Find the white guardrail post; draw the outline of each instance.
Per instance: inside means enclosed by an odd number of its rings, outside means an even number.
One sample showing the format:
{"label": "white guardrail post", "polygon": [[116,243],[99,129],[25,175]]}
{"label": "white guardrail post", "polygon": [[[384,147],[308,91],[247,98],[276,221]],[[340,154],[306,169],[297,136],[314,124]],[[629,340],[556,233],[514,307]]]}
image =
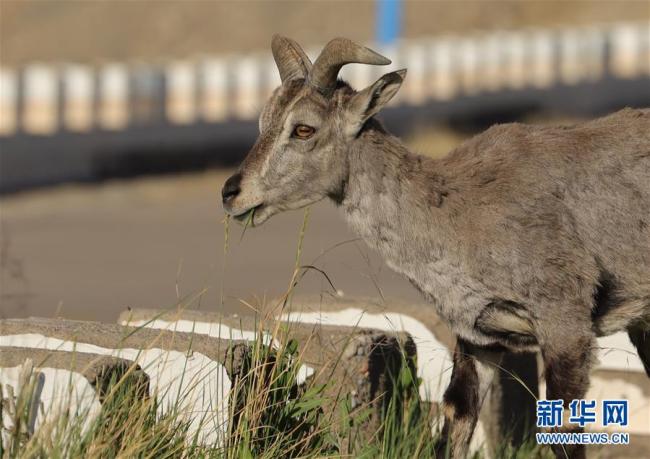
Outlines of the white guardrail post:
{"label": "white guardrail post", "polygon": [[63,123],[66,129],[73,131],[87,131],[93,127],[94,119],[94,102],[96,87],[93,70],[88,66],[73,64],[64,67],[62,73],[63,103]]}
{"label": "white guardrail post", "polygon": [[96,82],[98,89],[97,108],[96,112],[98,117],[97,123],[100,128],[110,130],[118,130],[126,127],[129,121],[129,96],[128,72],[126,65],[115,63],[111,63],[100,68]]}
{"label": "white guardrail post", "polygon": [[0,68],[0,136],[5,135],[10,135],[16,131],[19,123],[17,119],[18,107],[18,79],[15,71],[11,69]]}

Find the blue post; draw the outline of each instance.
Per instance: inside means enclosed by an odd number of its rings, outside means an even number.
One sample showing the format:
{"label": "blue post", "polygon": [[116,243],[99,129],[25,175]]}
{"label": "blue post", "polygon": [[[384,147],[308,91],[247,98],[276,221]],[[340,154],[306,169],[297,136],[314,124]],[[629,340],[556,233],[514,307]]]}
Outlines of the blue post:
{"label": "blue post", "polygon": [[402,4],[402,0],[376,0],[377,13],[376,16],[376,41],[381,45],[389,45],[393,43],[399,38],[401,25]]}

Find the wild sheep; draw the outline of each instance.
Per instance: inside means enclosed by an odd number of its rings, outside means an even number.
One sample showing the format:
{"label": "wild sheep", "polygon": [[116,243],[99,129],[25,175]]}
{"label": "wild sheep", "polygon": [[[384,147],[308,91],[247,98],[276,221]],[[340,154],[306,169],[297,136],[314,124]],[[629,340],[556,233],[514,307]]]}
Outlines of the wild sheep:
{"label": "wild sheep", "polygon": [[[457,335],[452,378],[444,397],[445,426],[442,434],[453,457],[465,457],[481,404],[503,351],[542,350],[548,399],[562,399],[566,405],[586,395],[595,337],[626,329],[650,376],[650,110],[626,110],[577,126],[552,127],[511,124],[495,126],[466,142],[441,159],[432,159],[410,152],[405,145],[385,131],[374,115],[396,94],[406,76],[406,69],[386,74],[360,93],[336,77],[344,63],[389,64],[389,60],[342,37],[328,43],[313,65],[297,43],[285,37],[274,36],[271,48],[283,82],[262,110],[259,122],[259,138],[241,165],[222,187],[223,206],[229,215],[260,225],[276,212],[303,207],[328,197],[341,207],[349,224],[371,246],[378,250],[391,268],[407,277]],[[585,456],[584,446],[554,446],[556,455],[577,458]]]}

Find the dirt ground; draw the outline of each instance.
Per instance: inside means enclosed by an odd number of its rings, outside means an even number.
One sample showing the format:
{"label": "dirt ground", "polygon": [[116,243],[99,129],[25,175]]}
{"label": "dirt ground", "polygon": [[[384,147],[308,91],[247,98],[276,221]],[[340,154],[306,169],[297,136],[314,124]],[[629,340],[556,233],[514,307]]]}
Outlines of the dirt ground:
{"label": "dirt ground", "polygon": [[[11,0],[1,0],[0,5],[0,58],[3,65],[14,65],[34,60],[55,61],[100,62],[107,60],[175,58],[207,53],[225,53],[247,51],[267,51],[272,33],[287,34],[306,46],[322,44],[337,35],[360,41],[370,41],[374,38],[376,9],[374,1],[321,1],[309,2],[287,1],[209,1],[201,0],[177,1],[160,0],[112,1],[96,1],[62,0],[54,2]],[[650,5],[647,0],[481,0],[442,0],[436,1],[405,1],[403,8],[402,36],[410,38],[477,30],[512,29],[533,26],[547,26],[645,20],[650,19]]]}
{"label": "dirt ground", "polygon": [[[276,216],[260,228],[248,229],[242,238],[242,227],[231,221],[228,253],[224,256],[224,216],[220,201],[220,189],[229,172],[212,171],[198,174],[109,182],[104,184],[67,186],[2,197],[0,201],[1,228],[0,279],[0,317],[53,316],[114,322],[119,312],[127,307],[170,307],[184,299],[196,297],[192,306],[214,311],[244,311],[248,309],[239,298],[254,306],[286,291],[294,267],[304,213],[300,211]],[[303,244],[302,264],[313,264],[326,271],[336,288],[346,295],[380,296],[378,284],[385,296],[419,300],[419,296],[407,281],[390,272],[362,242],[345,242],[354,239],[338,210],[331,203],[323,202],[312,207]],[[331,293],[332,289],[322,275],[310,271],[296,291],[307,294]]]}

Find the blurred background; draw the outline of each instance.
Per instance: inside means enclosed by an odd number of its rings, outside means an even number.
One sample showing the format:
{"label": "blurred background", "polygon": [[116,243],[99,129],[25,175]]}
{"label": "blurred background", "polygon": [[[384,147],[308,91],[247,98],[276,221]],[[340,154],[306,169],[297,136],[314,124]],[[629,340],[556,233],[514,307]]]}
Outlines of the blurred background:
{"label": "blurred background", "polygon": [[[287,290],[299,246],[303,263],[318,266],[344,295],[420,301],[419,295],[349,232],[334,206],[325,202],[313,206],[306,220],[303,211],[277,216],[262,227],[246,230],[231,222],[227,229],[220,201],[220,187],[256,139],[257,114],[271,90],[280,82],[268,47],[273,33],[285,34],[303,45],[313,60],[327,40],[341,35],[366,44],[394,60],[390,69],[349,65],[341,75],[358,88],[369,84],[382,73],[405,66],[410,71],[400,94],[381,116],[389,130],[403,137],[412,148],[432,156],[441,156],[468,137],[497,122],[571,123],[630,106],[650,106],[650,4],[646,1],[324,1],[317,2],[135,1],[0,1],[0,317],[55,316],[113,322],[124,307],[166,307],[182,301],[209,310],[246,311]],[[300,283],[299,293],[330,294],[332,287],[324,276],[310,271]],[[308,221],[304,241],[299,236],[303,221]]]}

